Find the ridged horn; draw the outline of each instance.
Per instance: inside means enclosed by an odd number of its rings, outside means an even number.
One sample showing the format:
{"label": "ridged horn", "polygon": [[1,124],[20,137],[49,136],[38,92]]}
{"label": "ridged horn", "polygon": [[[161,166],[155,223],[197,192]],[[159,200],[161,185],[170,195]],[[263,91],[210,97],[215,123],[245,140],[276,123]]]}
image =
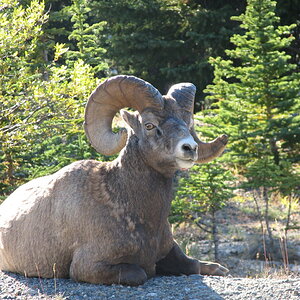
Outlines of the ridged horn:
{"label": "ridged horn", "polygon": [[212,160],[222,154],[225,148],[228,141],[228,137],[225,134],[217,138],[211,142],[206,143],[201,141],[193,129],[191,133],[194,139],[198,144],[198,159],[195,163],[206,163]]}
{"label": "ridged horn", "polygon": [[[211,142],[207,143],[202,142],[198,137],[193,127],[191,130],[191,134],[196,142],[198,143],[198,158],[197,163],[205,163],[210,161],[219,156],[224,150],[228,140],[228,138],[225,134],[219,137]],[[169,90],[167,96],[170,96],[175,99],[182,109],[188,111],[193,115],[194,107],[194,100],[196,91],[196,87],[191,83],[180,83],[172,86]]]}
{"label": "ridged horn", "polygon": [[119,132],[115,133],[112,132],[112,121],[116,113],[121,109],[127,107],[135,109],[141,113],[145,108],[150,107],[158,109],[163,109],[163,100],[162,96],[157,89],[153,87],[150,83],[133,76],[118,75],[108,79],[99,85],[91,94],[86,105],[85,112],[85,119],[84,126],[85,132],[90,142],[97,152],[106,155],[112,155],[119,152],[125,145],[127,140],[127,131],[123,127]]}
{"label": "ridged horn", "polygon": [[194,101],[196,90],[196,88],[194,84],[190,83],[181,83],[171,86],[166,96],[170,96],[175,99],[182,109],[183,109],[189,112],[193,113],[194,109]]}

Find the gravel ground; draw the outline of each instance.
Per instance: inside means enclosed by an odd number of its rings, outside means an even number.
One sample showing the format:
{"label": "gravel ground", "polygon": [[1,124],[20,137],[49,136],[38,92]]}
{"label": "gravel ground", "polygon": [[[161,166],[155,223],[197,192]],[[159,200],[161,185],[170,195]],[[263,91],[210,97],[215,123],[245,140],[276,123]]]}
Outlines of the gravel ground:
{"label": "gravel ground", "polygon": [[135,287],[126,287],[118,285],[106,286],[83,283],[79,283],[66,279],[50,279],[28,278],[15,274],[4,272],[0,272],[0,299],[19,299],[23,300],[40,299],[54,299],[58,300],[69,299],[73,300],[86,299],[92,300],[101,299],[117,299],[124,300],[128,299],[171,300],[193,300],[198,299],[209,300],[234,299],[253,300],[251,299],[293,300],[300,299],[300,277],[295,278],[277,279],[256,279],[225,277],[213,277],[196,275],[175,277],[156,277],[146,282],[143,286]]}

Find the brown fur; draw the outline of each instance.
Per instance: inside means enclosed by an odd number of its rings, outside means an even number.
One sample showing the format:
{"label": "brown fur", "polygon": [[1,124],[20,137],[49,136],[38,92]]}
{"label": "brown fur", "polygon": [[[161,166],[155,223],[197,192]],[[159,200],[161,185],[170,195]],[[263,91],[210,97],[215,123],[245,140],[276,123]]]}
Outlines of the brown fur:
{"label": "brown fur", "polygon": [[[49,176],[33,180],[17,189],[0,207],[0,269],[20,273],[28,276],[51,277],[70,277],[74,280],[107,284],[118,283],[132,285],[142,284],[157,272],[164,274],[184,274],[203,273],[223,275],[227,270],[216,263],[201,271],[202,263],[184,255],[173,239],[167,218],[169,213],[172,196],[172,182],[174,173],[178,168],[172,158],[174,147],[180,137],[189,134],[188,126],[190,121],[184,112],[186,122],[181,121],[184,117],[180,113],[180,108],[174,101],[166,104],[166,109],[158,115],[153,111],[141,115],[141,121],[138,116],[127,114],[126,119],[134,132],[118,158],[109,164],[90,160],[76,162]],[[148,118],[156,118],[156,123],[160,124],[164,138],[159,138],[152,132],[146,132],[143,128],[143,121]]]}

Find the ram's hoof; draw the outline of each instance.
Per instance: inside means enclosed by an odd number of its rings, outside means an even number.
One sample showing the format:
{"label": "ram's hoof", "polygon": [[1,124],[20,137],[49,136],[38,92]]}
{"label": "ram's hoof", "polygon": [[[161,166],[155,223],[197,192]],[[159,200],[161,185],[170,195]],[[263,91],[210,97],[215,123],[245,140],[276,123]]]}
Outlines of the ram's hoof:
{"label": "ram's hoof", "polygon": [[222,276],[226,276],[226,275],[229,271],[227,268],[217,263],[210,262],[206,262],[200,261],[200,274],[205,275]]}

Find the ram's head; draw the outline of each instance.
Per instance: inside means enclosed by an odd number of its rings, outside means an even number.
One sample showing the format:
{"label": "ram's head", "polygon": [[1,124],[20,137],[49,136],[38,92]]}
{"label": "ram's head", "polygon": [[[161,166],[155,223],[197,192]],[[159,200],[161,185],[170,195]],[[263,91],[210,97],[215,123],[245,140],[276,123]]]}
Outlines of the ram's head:
{"label": "ram's head", "polygon": [[167,167],[172,169],[189,168],[195,163],[201,163],[208,162],[222,153],[227,142],[227,135],[222,136],[209,143],[202,142],[197,136],[194,129],[193,116],[194,99],[196,88],[192,83],[182,83],[173,85],[165,96],[161,95],[157,89],[144,80],[131,76],[120,76],[113,77],[100,84],[91,95],[86,106],[85,117],[85,131],[93,147],[100,153],[106,155],[116,154],[124,148],[128,139],[128,130],[123,128],[116,133],[112,133],[112,121],[117,112],[126,107],[135,109],[137,113],[132,113],[122,110],[121,114],[124,120],[129,124],[138,140],[139,148],[147,161],[157,170]]}

